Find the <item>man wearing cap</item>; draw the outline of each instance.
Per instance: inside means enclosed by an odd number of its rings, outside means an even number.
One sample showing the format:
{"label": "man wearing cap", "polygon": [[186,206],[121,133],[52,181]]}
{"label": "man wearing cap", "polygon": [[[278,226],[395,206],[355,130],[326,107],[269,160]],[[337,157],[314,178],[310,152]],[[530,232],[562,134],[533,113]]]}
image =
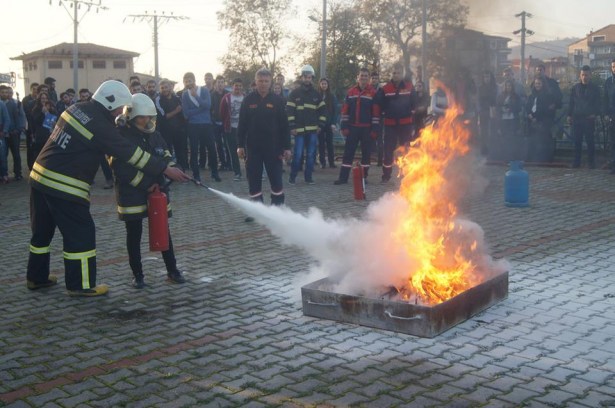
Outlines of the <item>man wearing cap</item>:
{"label": "man wearing cap", "polygon": [[89,210],[91,185],[98,168],[100,155],[105,154],[117,157],[133,166],[143,173],[156,176],[162,174],[176,181],[185,181],[190,178],[177,168],[168,167],[164,161],[152,156],[120,135],[114,124],[114,120],[131,101],[130,91],[125,85],[117,81],[106,81],[97,90],[90,101],[75,104],[66,109],[59,118],[47,142],[38,156],[30,174],[31,192],[30,205],[32,234],[27,272],[27,287],[33,290],[55,285],[58,278],[49,274],[50,260],[50,245],[57,225],[62,233],[66,288],[70,296],[98,296],[108,292],[107,285],[96,285],[96,259],[95,226]]}

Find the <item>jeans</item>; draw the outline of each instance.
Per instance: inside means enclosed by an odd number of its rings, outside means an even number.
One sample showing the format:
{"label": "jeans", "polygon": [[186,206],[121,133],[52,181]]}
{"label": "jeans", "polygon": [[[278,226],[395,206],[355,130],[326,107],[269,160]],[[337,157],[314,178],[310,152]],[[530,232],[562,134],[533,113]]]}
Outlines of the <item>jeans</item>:
{"label": "jeans", "polygon": [[575,149],[574,153],[573,166],[577,167],[581,165],[581,160],[583,144],[583,139],[584,137],[587,146],[588,158],[588,166],[591,168],[595,167],[595,139],[594,141],[595,124],[593,119],[581,118],[573,117],[573,132]]}
{"label": "jeans", "polygon": [[7,139],[3,137],[0,137],[0,177],[8,177],[8,162]]}
{"label": "jeans", "polygon": [[294,180],[298,174],[304,147],[307,143],[307,150],[305,170],[304,175],[305,181],[311,181],[313,172],[318,138],[316,133],[306,133],[308,134],[296,135],[295,138],[295,142],[291,170],[290,179]]}
{"label": "jeans", "polygon": [[229,150],[230,158],[230,164],[234,172],[235,176],[241,176],[241,170],[239,158],[237,154],[237,128],[231,128],[230,133],[225,133],[224,136],[225,142]]}
{"label": "jeans", "polygon": [[333,137],[333,133],[330,125],[327,125],[325,128],[320,130],[318,134],[318,139],[319,157],[321,165],[324,166],[326,163],[328,157],[329,166],[333,166],[335,161],[334,154]]}
{"label": "jeans", "polygon": [[22,177],[20,148],[21,132],[14,131],[6,140],[7,142],[7,158],[9,149],[13,158],[13,167],[15,178]]}
{"label": "jeans", "polygon": [[213,178],[218,177],[218,171],[217,156],[211,124],[188,124],[187,129],[188,137],[190,145],[190,167],[196,180],[200,180],[199,161],[199,147],[205,147],[208,153],[209,165],[211,172]]}

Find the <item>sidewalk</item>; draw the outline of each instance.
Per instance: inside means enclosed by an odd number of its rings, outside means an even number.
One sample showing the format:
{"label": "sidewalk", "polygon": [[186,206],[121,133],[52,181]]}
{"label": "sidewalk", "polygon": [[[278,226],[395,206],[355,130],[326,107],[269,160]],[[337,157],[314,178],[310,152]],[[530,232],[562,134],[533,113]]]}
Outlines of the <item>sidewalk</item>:
{"label": "sidewalk", "polygon": [[[504,167],[488,166],[482,170],[490,183],[484,192],[468,198],[461,207],[484,228],[494,256],[511,261],[509,298],[432,340],[303,316],[297,280],[307,272],[313,260],[295,248],[285,247],[262,226],[243,222],[243,215],[212,194],[191,184],[173,185],[171,229],[178,259],[189,284],[169,286],[160,254],[147,252],[147,237],[143,242],[147,289],[139,291],[131,289],[123,223],[117,220],[113,191],[102,189],[103,181],[100,175],[93,189],[92,211],[97,228],[98,282],[111,285],[108,297],[85,299],[67,297],[64,288],[60,232],[52,243],[52,270],[60,279],[59,286],[31,293],[24,285],[29,241],[28,185],[26,180],[0,186],[1,317],[0,352],[0,406],[15,407],[306,407],[310,406],[421,407],[588,407],[615,406],[615,177],[602,170],[573,170],[561,168],[529,168],[531,187],[529,208],[508,208],[503,205]],[[370,202],[399,184],[379,185],[380,170],[372,166],[366,202],[353,201],[352,185],[334,186],[339,169],[316,169],[314,185],[285,183],[287,205],[300,213],[315,205],[328,217],[360,216]],[[215,188],[246,197],[247,182],[232,182],[232,173],[224,172]],[[264,181],[265,198],[269,201],[268,181]]]}

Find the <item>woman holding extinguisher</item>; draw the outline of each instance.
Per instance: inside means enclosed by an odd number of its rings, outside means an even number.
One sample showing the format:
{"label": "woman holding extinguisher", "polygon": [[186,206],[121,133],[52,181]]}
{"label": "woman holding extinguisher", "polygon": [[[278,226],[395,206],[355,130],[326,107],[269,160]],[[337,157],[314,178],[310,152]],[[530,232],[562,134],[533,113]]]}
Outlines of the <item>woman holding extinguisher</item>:
{"label": "woman holding extinguisher", "polygon": [[[109,160],[113,172],[118,214],[120,219],[125,222],[127,234],[126,241],[130,266],[134,277],[132,282],[133,288],[140,289],[145,287],[140,248],[142,233],[142,220],[148,216],[148,195],[152,198],[151,202],[159,206],[163,196],[160,192],[168,194],[168,186],[163,177],[154,178],[145,174],[129,164],[111,156]],[[156,131],[156,122],[157,112],[153,101],[145,94],[137,93],[132,96],[132,107],[126,107],[123,114],[116,121],[122,135],[151,155],[158,156],[166,160],[169,165],[173,166],[171,155],[165,142],[160,133]],[[167,271],[167,280],[171,283],[185,283],[182,272],[177,269],[176,260],[169,230],[165,223],[167,216],[171,216],[171,206],[167,204],[166,214],[161,214],[157,211],[150,211],[150,217],[157,217],[162,215],[162,219],[150,219],[150,248],[154,250],[162,250],[162,255]],[[152,228],[156,231],[155,235],[168,234],[168,250],[166,244],[167,240],[165,236],[152,237]],[[154,248],[157,244],[159,249]]]}

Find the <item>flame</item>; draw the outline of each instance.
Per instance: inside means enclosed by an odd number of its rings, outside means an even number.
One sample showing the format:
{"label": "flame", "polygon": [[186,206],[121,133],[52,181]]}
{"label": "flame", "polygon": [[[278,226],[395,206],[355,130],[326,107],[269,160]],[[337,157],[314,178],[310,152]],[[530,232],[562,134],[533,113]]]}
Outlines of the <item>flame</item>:
{"label": "flame", "polygon": [[447,300],[480,283],[481,278],[475,271],[476,265],[471,259],[471,253],[477,250],[478,242],[463,242],[462,227],[457,221],[458,212],[453,191],[451,172],[451,163],[456,159],[468,153],[470,132],[459,118],[462,111],[461,107],[452,103],[445,116],[440,118],[437,123],[424,129],[418,139],[407,149],[400,149],[402,154],[397,160],[402,180],[399,193],[407,203],[407,209],[392,235],[396,244],[401,245],[411,258],[417,260],[418,267],[410,273],[405,286],[399,290],[402,298],[410,300],[415,293],[423,304],[436,304]]}

